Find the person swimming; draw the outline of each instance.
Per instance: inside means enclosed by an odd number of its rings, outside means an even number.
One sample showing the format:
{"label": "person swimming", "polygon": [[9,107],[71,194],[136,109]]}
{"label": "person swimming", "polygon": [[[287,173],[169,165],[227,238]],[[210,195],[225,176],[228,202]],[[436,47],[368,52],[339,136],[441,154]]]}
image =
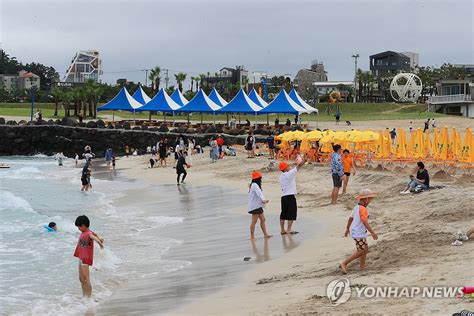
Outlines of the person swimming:
{"label": "person swimming", "polygon": [[48,232],[57,232],[57,224],[55,222],[51,222],[48,224],[44,224],[43,226],[46,230]]}

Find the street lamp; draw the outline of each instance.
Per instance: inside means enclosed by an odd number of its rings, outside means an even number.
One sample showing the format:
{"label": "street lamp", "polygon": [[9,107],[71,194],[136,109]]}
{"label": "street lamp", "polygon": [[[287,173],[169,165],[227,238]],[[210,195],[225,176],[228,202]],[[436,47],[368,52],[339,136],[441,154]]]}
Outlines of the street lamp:
{"label": "street lamp", "polygon": [[354,82],[354,90],[353,103],[356,103],[356,98],[357,90],[356,92],[357,80],[357,59],[359,58],[359,54],[357,53],[353,55],[350,57],[354,58],[355,65]]}

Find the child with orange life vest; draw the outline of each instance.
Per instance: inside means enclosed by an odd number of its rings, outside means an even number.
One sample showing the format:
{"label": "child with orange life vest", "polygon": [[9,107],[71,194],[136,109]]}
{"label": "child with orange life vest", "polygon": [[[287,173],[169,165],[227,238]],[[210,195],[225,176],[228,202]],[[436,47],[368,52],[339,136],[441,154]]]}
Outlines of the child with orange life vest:
{"label": "child with orange life vest", "polygon": [[343,192],[341,193],[345,194],[351,173],[352,169],[353,171],[352,175],[356,175],[356,169],[352,153],[350,153],[348,149],[344,149],[342,156],[341,154],[341,159],[343,164],[345,177],[343,180]]}
{"label": "child with orange life vest", "polygon": [[367,235],[367,231],[371,233],[373,239],[377,241],[378,237],[369,224],[369,212],[367,207],[377,194],[368,189],[363,189],[356,198],[358,200],[358,204],[354,207],[352,216],[348,220],[345,233],[346,238],[350,233],[356,244],[356,251],[350,256],[340,263],[340,267],[343,273],[347,274],[347,265],[354,260],[359,258],[360,262],[360,269],[364,269],[366,258],[368,252]]}
{"label": "child with orange life vest", "polygon": [[83,296],[90,297],[92,293],[92,289],[89,272],[89,267],[93,265],[94,247],[94,242],[95,240],[102,249],[103,247],[104,240],[98,235],[90,230],[89,231],[90,222],[87,216],[82,215],[77,217],[75,224],[81,232],[74,254],[79,260],[79,277],[81,284]]}
{"label": "child with orange life vest", "polygon": [[263,210],[264,205],[268,203],[263,194],[262,189],[262,174],[258,171],[253,171],[251,175],[251,182],[249,187],[248,206],[248,213],[252,215],[250,230],[251,240],[255,240],[254,232],[257,221],[260,220],[260,226],[265,238],[269,238],[273,236],[267,233],[265,222],[264,209]]}

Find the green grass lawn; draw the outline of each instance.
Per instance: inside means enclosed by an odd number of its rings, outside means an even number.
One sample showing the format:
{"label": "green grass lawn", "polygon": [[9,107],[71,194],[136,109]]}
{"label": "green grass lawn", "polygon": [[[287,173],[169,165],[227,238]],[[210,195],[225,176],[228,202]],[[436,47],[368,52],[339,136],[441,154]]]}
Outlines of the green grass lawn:
{"label": "green grass lawn", "polygon": [[[425,119],[431,117],[441,117],[445,115],[441,114],[426,112],[427,106],[423,104],[372,103],[341,103],[339,106],[341,114],[341,120],[357,121],[380,120],[413,119]],[[20,116],[29,117],[31,104],[27,103],[0,103],[0,116]],[[334,121],[335,105],[321,104],[318,106],[319,114],[303,115],[303,121]],[[54,118],[54,104],[50,103],[37,103],[34,110],[41,109],[44,118]],[[275,115],[270,115],[269,119],[272,124],[278,116],[281,124],[288,118],[293,122],[294,117],[291,115],[280,114],[279,116]],[[131,119],[134,117],[133,113],[116,111],[114,115],[127,119]],[[149,115],[146,111],[145,113],[135,113],[136,119],[148,119]],[[255,121],[255,115],[240,115],[241,122],[248,118],[251,122]],[[207,122],[214,120],[214,115],[204,114],[202,119]],[[215,115],[215,121],[226,121],[226,114]],[[200,121],[201,115],[195,112],[190,118],[194,121]],[[113,115],[112,111],[98,112],[99,119],[105,115]],[[176,115],[175,119],[183,120],[187,120],[187,114]],[[259,122],[266,122],[266,114],[258,117]],[[58,114],[59,119],[64,116],[64,110],[60,107]],[[163,120],[163,115],[153,115],[153,119]],[[167,120],[172,119],[167,116]]]}

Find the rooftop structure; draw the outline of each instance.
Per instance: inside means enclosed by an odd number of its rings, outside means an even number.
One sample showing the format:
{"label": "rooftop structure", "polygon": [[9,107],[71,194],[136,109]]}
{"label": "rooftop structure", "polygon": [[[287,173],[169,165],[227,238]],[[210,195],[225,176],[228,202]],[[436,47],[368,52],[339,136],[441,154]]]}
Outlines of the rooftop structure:
{"label": "rooftop structure", "polygon": [[90,51],[79,51],[73,58],[70,65],[67,70],[63,81],[67,82],[78,83],[82,83],[90,79],[100,82],[100,75],[102,75],[101,65],[101,61],[100,56],[98,51],[92,50]]}

